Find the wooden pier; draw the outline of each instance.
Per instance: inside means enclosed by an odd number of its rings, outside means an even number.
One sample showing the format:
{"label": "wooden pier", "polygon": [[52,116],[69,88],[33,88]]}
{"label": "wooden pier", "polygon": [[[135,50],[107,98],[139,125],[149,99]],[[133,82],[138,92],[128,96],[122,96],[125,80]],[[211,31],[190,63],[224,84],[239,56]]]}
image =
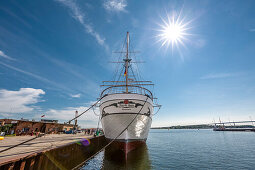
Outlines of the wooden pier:
{"label": "wooden pier", "polygon": [[[66,165],[66,162],[70,162],[70,160],[77,163],[77,160],[82,159],[96,152],[98,148],[104,144],[104,136],[96,137],[90,136],[82,134],[60,134],[55,134],[53,135],[47,135],[44,137],[37,138],[25,144],[16,147],[1,153],[0,154],[0,169],[45,169],[52,168],[69,169],[76,165],[73,163],[68,163],[71,165]],[[16,137],[6,137],[4,140],[0,141],[0,152],[5,149],[9,147],[17,144],[27,140],[34,137],[30,136],[18,136]],[[87,146],[83,146],[80,142],[84,140],[89,141]],[[62,157],[56,155],[61,153]],[[61,161],[57,159],[62,159]],[[72,160],[75,159],[76,161]]]}

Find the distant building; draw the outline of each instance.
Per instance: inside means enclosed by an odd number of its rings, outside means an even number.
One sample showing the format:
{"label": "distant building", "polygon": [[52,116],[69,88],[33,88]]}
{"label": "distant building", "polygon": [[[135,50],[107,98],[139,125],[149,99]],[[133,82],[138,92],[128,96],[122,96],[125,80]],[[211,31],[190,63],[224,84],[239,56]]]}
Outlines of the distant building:
{"label": "distant building", "polygon": [[13,134],[15,133],[17,135],[27,135],[32,133],[33,130],[33,132],[50,133],[58,133],[71,130],[73,129],[74,125],[70,124],[66,124],[56,123],[59,121],[55,120],[49,120],[43,119],[40,121],[31,121],[23,119],[19,120],[11,119],[0,119],[0,124],[1,124],[0,128],[5,130],[7,134]]}

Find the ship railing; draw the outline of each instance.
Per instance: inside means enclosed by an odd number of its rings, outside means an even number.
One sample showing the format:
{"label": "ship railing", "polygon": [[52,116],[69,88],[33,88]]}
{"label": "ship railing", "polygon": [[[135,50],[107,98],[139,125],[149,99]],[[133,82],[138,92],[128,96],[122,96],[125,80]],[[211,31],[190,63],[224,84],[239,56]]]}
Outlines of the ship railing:
{"label": "ship railing", "polygon": [[133,85],[113,85],[107,88],[102,91],[100,97],[101,95],[101,98],[107,95],[112,94],[121,94],[126,93],[126,88],[128,88],[128,93],[131,94],[138,94],[145,95],[147,96],[153,100],[153,95],[151,91],[141,86]]}

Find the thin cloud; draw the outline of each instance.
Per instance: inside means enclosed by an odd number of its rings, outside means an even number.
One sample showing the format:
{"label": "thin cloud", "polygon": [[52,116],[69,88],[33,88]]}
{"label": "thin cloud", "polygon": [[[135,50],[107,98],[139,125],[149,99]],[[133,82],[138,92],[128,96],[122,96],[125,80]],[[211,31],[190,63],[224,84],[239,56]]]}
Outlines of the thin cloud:
{"label": "thin cloud", "polygon": [[227,78],[232,77],[240,75],[236,73],[219,73],[217,74],[210,74],[200,77],[200,79],[214,79],[223,78]]}
{"label": "thin cloud", "polygon": [[10,16],[20,23],[31,29],[32,27],[25,19],[24,21],[24,17],[20,17],[20,16],[15,14],[15,13],[8,9],[3,7],[0,7],[1,11],[3,11]]}
{"label": "thin cloud", "polygon": [[252,32],[255,32],[255,28],[251,29],[248,31]]}
{"label": "thin cloud", "polygon": [[61,85],[49,80],[45,78],[30,72],[23,70],[7,64],[0,61],[0,64],[8,68],[24,74],[34,78],[43,82],[54,86],[58,88],[56,89],[62,89],[61,92],[62,90],[72,92],[71,90]]}
{"label": "thin cloud", "polygon": [[2,62],[0,62],[0,64],[6,67],[16,71],[27,75],[42,81],[46,82],[50,82],[48,79],[44,78],[33,73],[29,72],[23,70],[7,64]]}
{"label": "thin cloud", "polygon": [[12,115],[13,114],[5,113],[0,113],[1,116],[5,118],[10,118]]}
{"label": "thin cloud", "polygon": [[[60,67],[63,72],[66,72],[79,79],[80,83],[84,83],[87,85],[85,86],[76,86],[76,88],[73,87],[73,91],[75,89],[76,91],[72,93],[69,94],[73,94],[78,93],[85,95],[90,95],[95,94],[95,91],[97,91],[99,86],[97,83],[96,83],[91,79],[88,77],[90,76],[85,73],[82,73],[82,70],[84,70],[84,68],[80,68],[79,66],[71,64],[71,63],[63,61],[64,60],[59,60],[52,58],[51,58],[47,56],[47,60],[48,59],[57,66]],[[95,78],[95,75],[94,76]]]}
{"label": "thin cloud", "polygon": [[95,38],[98,43],[99,44],[103,46],[107,49],[109,48],[105,42],[105,38],[102,37],[99,33],[95,31],[92,25],[86,21],[86,16],[84,12],[82,11],[81,10],[79,6],[73,1],[63,0],[55,0],[58,2],[64,5],[70,9],[72,17],[76,20],[84,27],[86,32]]}
{"label": "thin cloud", "polygon": [[192,42],[195,47],[198,48],[203,48],[206,44],[206,40],[204,39],[197,39],[199,40],[194,40],[196,41]]}
{"label": "thin cloud", "polygon": [[11,60],[15,60],[15,59],[7,55],[2,51],[0,49],[0,56],[6,59]]}
{"label": "thin cloud", "polygon": [[73,98],[80,98],[81,96],[81,94],[71,94],[70,96]]}
{"label": "thin cloud", "polygon": [[127,12],[125,8],[127,7],[127,1],[125,0],[105,0],[103,4],[103,6],[107,11],[116,12]]}
{"label": "thin cloud", "polygon": [[35,104],[41,101],[40,99],[41,95],[44,95],[45,93],[42,89],[26,88],[21,88],[17,91],[10,91],[5,89],[1,89],[0,92],[0,112],[7,113],[14,113],[29,112],[34,110],[35,106],[32,105]]}
{"label": "thin cloud", "polygon": [[[15,64],[19,64],[17,67],[13,64],[7,63],[9,61],[3,62],[5,61],[1,59],[2,57],[0,56],[0,67],[2,65],[8,68],[27,75],[49,85],[49,86],[44,87],[48,89],[50,88],[51,90],[58,91],[66,96],[70,96],[70,94],[75,94],[80,93],[83,95],[85,94],[90,96],[96,94],[95,91],[99,88],[98,84],[96,84],[94,80],[90,78],[87,77],[90,75],[84,75],[84,68],[81,67],[77,65],[75,65],[69,62],[65,62],[64,60],[59,60],[53,57],[52,58],[52,54],[47,53],[37,46],[34,44],[40,44],[39,39],[35,39],[28,34],[25,34],[25,36],[30,38],[25,38],[25,39],[18,36],[12,32],[9,32],[9,30],[1,30],[4,28],[0,28],[0,31],[4,32],[8,37],[11,37],[11,40],[16,40],[20,41],[25,45],[31,48],[29,49],[33,51],[36,53],[35,57],[43,57],[43,59],[46,59],[52,63],[56,68],[59,67],[57,70],[61,70],[61,73],[65,72],[66,77],[74,77],[74,76],[78,78],[80,83],[86,84],[86,86],[79,86],[78,83],[73,87],[71,88],[65,83],[58,82],[54,80],[50,80],[47,78],[35,73],[33,70],[29,71],[24,68],[19,68],[20,62]],[[1,72],[0,74],[4,74],[6,73]],[[95,78],[95,75],[92,77]],[[86,68],[85,71],[87,73]],[[91,92],[94,91],[93,93]]]}

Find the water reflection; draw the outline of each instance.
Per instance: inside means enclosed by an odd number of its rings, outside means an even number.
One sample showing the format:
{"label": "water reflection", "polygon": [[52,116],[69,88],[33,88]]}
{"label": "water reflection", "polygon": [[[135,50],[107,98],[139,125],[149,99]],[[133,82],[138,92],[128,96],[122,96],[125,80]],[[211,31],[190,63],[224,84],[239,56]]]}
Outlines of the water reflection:
{"label": "water reflection", "polygon": [[148,152],[147,145],[144,143],[134,150],[130,151],[128,154],[127,159],[125,159],[125,155],[123,151],[119,150],[116,148],[111,146],[105,149],[104,153],[104,157],[102,169],[139,169],[137,170],[144,169],[151,169],[151,161],[150,161]]}

